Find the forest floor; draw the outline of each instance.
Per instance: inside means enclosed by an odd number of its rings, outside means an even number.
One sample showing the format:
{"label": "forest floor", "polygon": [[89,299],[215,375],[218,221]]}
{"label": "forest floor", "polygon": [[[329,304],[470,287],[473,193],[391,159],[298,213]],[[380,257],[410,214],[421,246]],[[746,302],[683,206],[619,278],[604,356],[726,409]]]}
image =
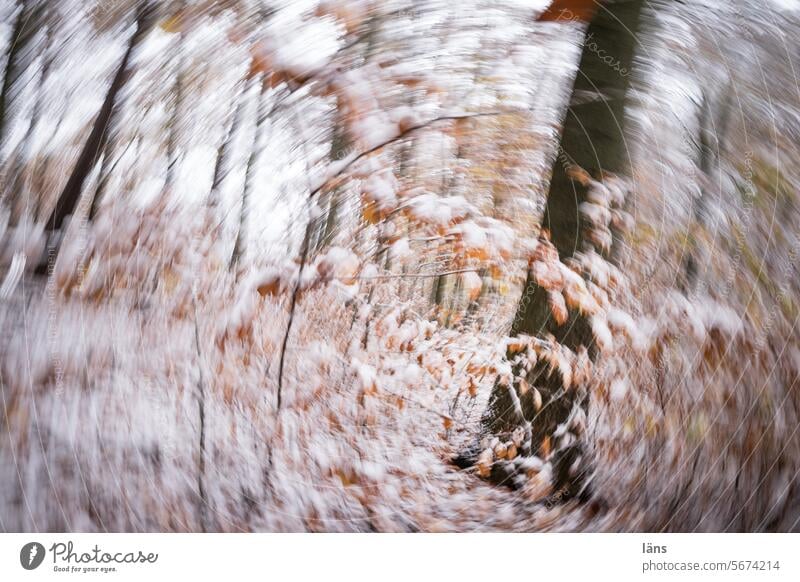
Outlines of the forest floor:
{"label": "forest floor", "polygon": [[322,334],[311,312],[297,331],[306,349],[289,343],[281,409],[276,406],[278,344],[286,328],[285,306],[264,301],[250,331],[221,348],[213,302],[178,316],[148,302],[117,300],[99,303],[56,296],[40,283],[27,281],[2,306],[3,346],[2,382],[6,440],[0,450],[3,464],[0,527],[5,530],[130,531],[194,530],[251,531],[524,531],[591,527],[581,507],[544,501],[547,485],[541,482],[522,492],[493,486],[449,462],[459,448],[475,437],[492,382],[480,384],[470,397],[462,383],[469,356],[492,353],[500,338],[470,334],[476,346],[454,345],[454,332],[432,326],[417,345],[385,350],[379,358],[354,365],[341,359],[348,346],[328,342],[343,326],[352,325],[353,310],[345,307]]}
{"label": "forest floor", "polygon": [[[0,393],[3,409],[0,457],[0,528],[6,531],[767,531],[793,531],[800,525],[797,402],[800,353],[791,339],[793,331],[774,324],[771,338],[756,343],[754,326],[708,298],[687,299],[675,292],[641,307],[654,315],[641,317],[634,329],[651,329],[646,349],[634,349],[623,329],[614,336],[616,346],[587,379],[591,399],[586,427],[592,459],[592,500],[588,503],[564,502],[552,488],[548,463],[530,468],[525,486],[517,490],[489,484],[472,469],[460,470],[450,460],[479,440],[480,421],[494,383],[505,374],[507,342],[500,325],[440,325],[436,319],[394,299],[391,289],[356,296],[332,285],[302,294],[291,319],[289,297],[262,296],[246,281],[235,286],[226,274],[200,292],[169,274],[103,295],[64,293],[54,283],[25,277],[0,303]],[[580,368],[554,362],[563,374]]]}

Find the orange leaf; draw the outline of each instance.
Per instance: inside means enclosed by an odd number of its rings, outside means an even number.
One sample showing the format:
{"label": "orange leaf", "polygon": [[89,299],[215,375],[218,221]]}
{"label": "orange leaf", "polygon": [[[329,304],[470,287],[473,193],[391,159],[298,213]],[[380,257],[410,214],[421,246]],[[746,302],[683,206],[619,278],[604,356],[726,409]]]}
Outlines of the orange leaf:
{"label": "orange leaf", "polygon": [[280,280],[276,278],[272,281],[261,284],[257,288],[258,293],[263,297],[267,295],[274,296],[278,294],[280,287]]}
{"label": "orange leaf", "polygon": [[548,301],[555,320],[559,326],[564,325],[568,318],[568,312],[563,295],[557,291],[550,291],[548,294]]}
{"label": "orange leaf", "polygon": [[545,436],[542,441],[540,447],[541,457],[546,458],[550,455],[551,451],[551,441],[549,436]]}
{"label": "orange leaf", "polygon": [[478,390],[478,389],[477,385],[472,377],[470,377],[468,381],[468,391],[469,395],[473,398],[477,396]]}
{"label": "orange leaf", "polygon": [[376,224],[380,222],[381,218],[381,214],[376,204],[371,202],[364,205],[362,213],[365,220],[370,224]]}

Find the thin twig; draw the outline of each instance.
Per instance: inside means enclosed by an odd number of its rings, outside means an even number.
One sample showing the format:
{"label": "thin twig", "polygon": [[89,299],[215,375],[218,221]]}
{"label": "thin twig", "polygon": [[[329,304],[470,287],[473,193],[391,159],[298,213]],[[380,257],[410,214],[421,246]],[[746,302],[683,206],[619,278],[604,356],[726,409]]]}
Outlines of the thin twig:
{"label": "thin twig", "polygon": [[307,258],[311,228],[313,220],[309,220],[307,224],[301,252],[301,257],[297,279],[290,298],[289,317],[286,330],[282,342],[279,360],[277,398],[277,411],[280,411],[282,400],[282,394],[283,376],[285,361],[285,357],[288,340],[292,329],[299,289],[302,278],[303,269]]}
{"label": "thin twig", "polygon": [[483,112],[464,114],[456,114],[437,117],[416,125],[410,127],[387,140],[353,156],[338,168],[336,172],[329,176],[318,186],[312,189],[309,194],[309,198],[312,198],[325,188],[328,183],[344,174],[351,166],[365,157],[390,145],[402,139],[412,133],[429,127],[434,124],[439,122],[493,116],[508,115],[514,113],[509,111],[492,111],[488,112]]}
{"label": "thin twig", "polygon": [[[289,318],[287,324],[287,328],[282,341],[279,362],[277,396],[276,411],[280,412],[282,401],[282,391],[286,349],[293,324],[299,290],[302,279],[303,272],[307,259],[311,232],[314,222],[310,215],[306,224],[305,233],[302,244],[300,261],[297,278],[291,296],[289,310]],[[304,138],[302,130],[300,130],[302,147],[306,150],[306,142]],[[304,151],[307,160],[308,158],[307,151]]]}
{"label": "thin twig", "polygon": [[207,531],[207,498],[204,481],[205,477],[205,389],[202,368],[202,354],[200,348],[199,333],[197,313],[196,291],[193,295],[195,337],[195,346],[198,359],[198,371],[199,375],[198,386],[199,440],[198,485],[198,489],[200,500],[200,525],[203,532]]}

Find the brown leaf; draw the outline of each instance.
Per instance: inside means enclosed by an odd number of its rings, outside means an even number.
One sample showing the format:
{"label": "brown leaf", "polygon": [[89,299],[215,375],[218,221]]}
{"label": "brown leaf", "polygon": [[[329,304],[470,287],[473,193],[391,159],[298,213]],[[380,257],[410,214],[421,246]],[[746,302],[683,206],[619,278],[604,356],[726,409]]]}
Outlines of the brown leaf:
{"label": "brown leaf", "polygon": [[505,446],[506,446],[506,457],[508,460],[512,460],[516,457],[518,452],[515,443],[512,441],[508,441]]}
{"label": "brown leaf", "polygon": [[573,181],[580,183],[583,187],[587,187],[593,182],[591,175],[584,169],[579,166],[575,165],[570,165],[566,171],[567,176]]}
{"label": "brown leaf", "polygon": [[470,377],[468,381],[468,391],[469,395],[473,398],[477,396],[478,390],[477,384],[476,383],[472,377]]}
{"label": "brown leaf", "polygon": [[258,293],[263,297],[268,295],[273,296],[278,295],[280,288],[280,279],[278,278],[273,279],[273,280],[260,284],[257,288]]}
{"label": "brown leaf", "polygon": [[538,412],[542,409],[542,398],[541,394],[538,389],[534,387],[532,390],[532,397],[535,411]]}
{"label": "brown leaf", "polygon": [[555,320],[559,326],[564,325],[568,319],[568,310],[562,293],[558,291],[550,291],[548,294],[548,302]]}
{"label": "brown leaf", "polygon": [[539,260],[532,262],[531,271],[537,284],[541,287],[549,291],[555,291],[560,290],[563,286],[563,276],[555,264],[548,263]]}
{"label": "brown leaf", "polygon": [[540,450],[542,458],[546,458],[550,455],[551,451],[551,440],[549,436],[545,436],[541,443]]}
{"label": "brown leaf", "polygon": [[491,473],[491,468],[494,460],[493,453],[491,449],[487,448],[481,452],[479,456],[476,464],[478,471],[479,475],[484,478],[488,478]]}

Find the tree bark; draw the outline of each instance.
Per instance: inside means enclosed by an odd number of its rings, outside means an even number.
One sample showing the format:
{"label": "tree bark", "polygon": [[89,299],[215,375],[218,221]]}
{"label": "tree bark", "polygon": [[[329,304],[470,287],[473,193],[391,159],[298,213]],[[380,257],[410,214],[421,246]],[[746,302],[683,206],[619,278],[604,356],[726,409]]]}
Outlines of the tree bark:
{"label": "tree bark", "polygon": [[212,185],[207,200],[207,207],[214,208],[219,204],[221,194],[220,190],[225,176],[233,140],[234,140],[239,128],[246,101],[245,96],[246,88],[236,96],[236,106],[233,113],[230,125],[224,135],[221,143],[217,151],[212,181]]}
{"label": "tree bark", "polygon": [[252,188],[252,183],[258,157],[261,152],[263,137],[263,129],[272,113],[266,110],[267,100],[265,90],[264,78],[260,76],[253,81],[259,84],[256,128],[252,146],[246,167],[245,180],[242,191],[241,204],[237,233],[229,263],[229,269],[232,273],[238,267],[244,252],[244,240],[246,223],[249,206],[249,198]]}
{"label": "tree bark", "polygon": [[[320,252],[331,240],[335,235],[339,223],[340,189],[336,187],[326,194],[328,208],[325,214],[313,219],[312,232],[313,239],[312,253]],[[333,130],[330,154],[330,160],[335,163],[345,157],[351,144],[342,115],[341,109],[337,108]]]}
{"label": "tree bark", "polygon": [[[62,228],[66,218],[75,212],[86,178],[98,162],[108,137],[108,129],[111,123],[118,93],[125,84],[128,77],[128,64],[135,50],[148,31],[155,16],[155,9],[149,1],[139,7],[136,17],[136,30],[131,37],[126,51],[106,94],[103,104],[96,118],[91,132],[87,139],[75,165],[45,225],[46,229],[51,235]],[[58,250],[58,243],[52,240],[48,243],[47,262],[54,263]],[[47,264],[41,264],[37,270],[41,275],[46,272]]]}
{"label": "tree bark", "polygon": [[[50,69],[55,59],[55,51],[52,47],[52,37],[53,25],[48,25],[45,34],[42,61],[42,66],[30,122],[25,134],[16,151],[7,161],[7,169],[4,174],[8,189],[3,193],[3,197],[14,197],[9,205],[12,209],[11,224],[15,225],[22,212],[19,208],[14,209],[14,203],[27,195],[31,178],[36,173],[37,167],[26,167],[26,162],[29,158],[32,150],[32,138],[41,116],[45,99],[45,84],[48,78]],[[35,219],[38,215],[42,202],[41,196],[36,196],[30,202],[31,206],[30,213]]]}
{"label": "tree bark", "polygon": [[178,22],[178,36],[176,50],[176,66],[174,90],[175,103],[170,121],[167,145],[167,163],[165,185],[166,192],[171,195],[175,185],[179,159],[178,146],[180,134],[181,118],[183,107],[185,78],[184,49],[184,32],[185,22],[184,5],[182,1],[178,7],[176,18]]}
{"label": "tree bark", "polygon": [[[707,220],[708,189],[714,187],[714,172],[718,170],[724,146],[725,136],[730,119],[733,91],[729,85],[724,93],[723,102],[719,105],[720,113],[719,119],[715,122],[710,98],[704,90],[700,106],[698,125],[697,156],[696,164],[700,172],[697,178],[699,190],[697,197],[693,199],[690,232],[704,228]],[[684,293],[689,294],[695,291],[699,275],[697,240],[694,236],[689,236],[684,263],[684,279],[681,284]]]}
{"label": "tree bark", "polygon": [[[587,197],[587,186],[569,178],[571,166],[580,167],[601,181],[607,173],[622,175],[627,173],[629,155],[625,141],[625,102],[644,0],[623,0],[600,5],[587,30],[581,59],[554,164],[542,227],[548,229],[562,261],[583,250],[586,244],[579,206]],[[493,390],[483,421],[485,432],[493,435],[509,433],[520,426],[528,435],[521,449],[522,456],[534,454],[550,458],[554,467],[554,487],[559,501],[584,493],[584,448],[579,441],[560,450],[549,451],[557,427],[568,420],[576,407],[586,410],[589,398],[581,387],[566,389],[559,374],[551,374],[548,364],[540,362],[527,374],[515,369],[517,375],[526,376],[527,385],[538,389],[542,404],[538,403],[534,391],[497,384]],[[585,347],[593,359],[596,355],[589,320],[575,311],[570,311],[568,321],[559,326],[552,316],[545,290],[539,287],[529,273],[510,335],[542,336],[550,333],[557,342],[575,352]],[[491,480],[513,486],[520,482],[513,463],[494,463]]]}
{"label": "tree bark", "polygon": [[39,31],[43,6],[30,0],[22,0],[9,40],[6,65],[3,77],[2,89],[0,89],[0,146],[5,139],[9,105],[11,100],[11,90],[21,71],[25,69],[26,62],[21,63],[20,60],[27,61],[26,52],[26,47]]}

